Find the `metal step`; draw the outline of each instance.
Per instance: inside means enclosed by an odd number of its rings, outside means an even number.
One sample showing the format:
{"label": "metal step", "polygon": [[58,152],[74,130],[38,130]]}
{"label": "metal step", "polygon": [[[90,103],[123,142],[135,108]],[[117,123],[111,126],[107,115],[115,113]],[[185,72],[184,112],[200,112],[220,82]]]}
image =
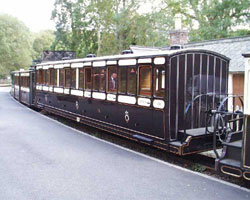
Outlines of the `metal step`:
{"label": "metal step", "polygon": [[240,161],[232,159],[226,158],[228,159],[223,159],[219,161],[219,167],[218,169],[223,173],[231,176],[238,177],[238,178],[243,176],[242,175],[241,165]]}
{"label": "metal step", "polygon": [[232,159],[226,158],[227,159],[223,159],[219,161],[221,165],[226,165],[238,168],[242,167],[241,166],[241,165],[240,161]]}
{"label": "metal step", "polygon": [[[202,128],[188,129],[186,131],[186,135],[188,136],[192,136],[194,137],[199,136],[206,135],[206,128],[204,127]],[[184,130],[179,130],[179,134],[180,133],[184,135]]]}
{"label": "metal step", "polygon": [[240,150],[242,147],[242,140],[237,140],[239,141],[230,142],[230,143],[224,142],[221,144],[229,147],[239,148]]}
{"label": "metal step", "polygon": [[228,140],[228,142],[232,142],[240,140],[242,140],[242,137],[243,131],[237,131],[235,132],[229,133],[228,138],[227,142]]}

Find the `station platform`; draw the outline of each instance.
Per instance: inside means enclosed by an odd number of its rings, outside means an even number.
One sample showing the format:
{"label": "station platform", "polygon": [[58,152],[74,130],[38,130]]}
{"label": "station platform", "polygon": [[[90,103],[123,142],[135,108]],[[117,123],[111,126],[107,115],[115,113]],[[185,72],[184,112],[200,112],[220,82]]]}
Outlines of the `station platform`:
{"label": "station platform", "polygon": [[118,146],[102,140],[93,137],[73,129],[33,111],[14,100],[9,94],[9,88],[0,88],[0,199],[3,200],[58,200],[105,200],[135,200],[179,200],[184,199],[201,200],[223,200],[225,199],[250,200],[250,190],[213,178],[190,171]]}

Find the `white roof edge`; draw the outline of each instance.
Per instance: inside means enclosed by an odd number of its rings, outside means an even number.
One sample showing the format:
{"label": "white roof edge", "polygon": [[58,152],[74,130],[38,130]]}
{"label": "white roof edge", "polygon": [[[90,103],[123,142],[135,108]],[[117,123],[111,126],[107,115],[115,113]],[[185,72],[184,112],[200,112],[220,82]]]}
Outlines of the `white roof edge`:
{"label": "white roof edge", "polygon": [[126,59],[131,58],[131,59],[139,57],[156,56],[165,56],[163,55],[169,56],[172,54],[174,54],[179,52],[192,51],[190,50],[199,51],[199,50],[202,51],[213,52],[220,55],[225,56],[221,54],[220,53],[205,49],[191,48],[183,48],[185,49],[171,50],[162,50],[150,52],[145,52],[133,54],[119,55],[104,56],[100,57],[86,58],[75,59],[59,61],[48,62],[39,64],[36,65],[39,66],[54,64],[62,64],[72,62],[70,63],[83,62],[99,61],[106,60],[111,60]]}

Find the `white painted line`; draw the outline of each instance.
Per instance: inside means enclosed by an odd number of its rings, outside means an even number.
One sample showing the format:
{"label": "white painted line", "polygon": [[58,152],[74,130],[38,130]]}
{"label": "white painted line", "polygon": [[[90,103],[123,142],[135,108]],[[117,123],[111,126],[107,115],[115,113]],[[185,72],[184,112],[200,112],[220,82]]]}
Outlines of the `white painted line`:
{"label": "white painted line", "polygon": [[63,126],[71,130],[79,133],[83,135],[94,139],[107,144],[114,146],[118,148],[126,151],[154,161],[162,164],[171,167],[193,174],[206,178],[210,180],[218,182],[235,188],[245,191],[250,193],[250,190],[234,184],[232,183],[227,182],[223,180],[218,179],[207,175],[192,171],[179,166],[174,165],[170,163],[160,160],[156,158],[151,157],[135,151],[118,145],[101,139],[78,130],[68,126],[60,122],[41,114],[22,104],[11,96],[9,92],[9,96],[12,100],[17,102],[22,106],[30,110],[38,115],[43,117],[54,122]]}

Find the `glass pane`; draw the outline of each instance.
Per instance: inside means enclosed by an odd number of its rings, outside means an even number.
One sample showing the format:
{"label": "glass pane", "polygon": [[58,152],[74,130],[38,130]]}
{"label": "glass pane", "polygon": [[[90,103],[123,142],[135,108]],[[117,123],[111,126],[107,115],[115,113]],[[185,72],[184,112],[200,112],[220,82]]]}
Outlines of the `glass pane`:
{"label": "glass pane", "polygon": [[154,88],[154,95],[160,97],[164,97],[165,95],[165,69],[163,67],[159,67],[155,69],[155,73]]}
{"label": "glass pane", "polygon": [[46,70],[46,85],[49,85],[50,77],[50,70]]}
{"label": "glass pane", "polygon": [[[36,83],[39,84],[40,82],[39,78],[40,80],[40,71],[38,71],[40,70],[36,71]],[[16,85],[16,77],[14,75],[14,81]]]}
{"label": "glass pane", "polygon": [[83,89],[84,79],[84,69],[82,68],[80,69],[79,70],[79,89]]}
{"label": "glass pane", "polygon": [[71,69],[71,76],[72,74],[71,78],[72,76],[71,88],[74,88],[75,90],[76,86],[76,69]]}
{"label": "glass pane", "polygon": [[98,90],[99,89],[100,81],[100,69],[93,69],[93,88],[94,90]]}
{"label": "glass pane", "polygon": [[50,78],[49,85],[52,86],[53,85],[54,77],[54,69],[49,69],[50,73]]}
{"label": "glass pane", "polygon": [[46,70],[43,70],[43,83],[41,84],[45,85],[47,80],[46,79]]}
{"label": "glass pane", "polygon": [[57,86],[57,69],[52,70],[54,71],[54,83],[53,81],[54,86]]}
{"label": "glass pane", "polygon": [[39,76],[40,76],[39,80],[40,84],[43,84],[44,77],[43,74],[43,70],[39,70],[40,74]]}
{"label": "glass pane", "polygon": [[98,69],[93,69],[93,89],[99,91],[105,91],[105,70],[101,68],[96,68]]}
{"label": "glass pane", "polygon": [[152,96],[150,95],[152,94],[151,87],[151,67],[149,66],[144,66],[146,67],[141,67],[140,70],[140,95]]}
{"label": "glass pane", "polygon": [[109,67],[108,70],[108,78],[109,76],[108,83],[108,91],[111,92],[116,92],[117,90],[117,67]]}
{"label": "glass pane", "polygon": [[71,77],[71,72],[70,68],[66,68],[65,70],[66,76],[65,74],[66,82],[65,87],[69,88],[70,87]]}
{"label": "glass pane", "polygon": [[118,82],[119,86],[118,86],[119,88],[118,89],[120,93],[126,93],[126,89],[127,77],[127,68],[123,67],[122,67],[120,68],[119,69]]}
{"label": "glass pane", "polygon": [[127,85],[128,91],[126,91],[130,94],[136,94],[136,77],[137,79],[136,72],[136,68],[134,67],[130,67],[132,68],[128,68],[128,87]]}
{"label": "glass pane", "polygon": [[91,89],[92,83],[92,73],[91,75],[92,71],[91,73],[91,68],[86,68],[85,71],[85,89]]}
{"label": "glass pane", "polygon": [[59,69],[59,85],[60,87],[64,87],[64,69]]}
{"label": "glass pane", "polygon": [[106,82],[105,73],[105,69],[101,69],[100,72],[100,85],[99,90],[101,91],[105,91],[106,89]]}

